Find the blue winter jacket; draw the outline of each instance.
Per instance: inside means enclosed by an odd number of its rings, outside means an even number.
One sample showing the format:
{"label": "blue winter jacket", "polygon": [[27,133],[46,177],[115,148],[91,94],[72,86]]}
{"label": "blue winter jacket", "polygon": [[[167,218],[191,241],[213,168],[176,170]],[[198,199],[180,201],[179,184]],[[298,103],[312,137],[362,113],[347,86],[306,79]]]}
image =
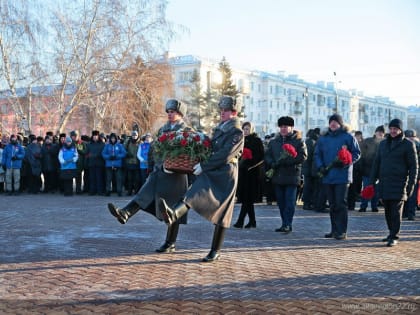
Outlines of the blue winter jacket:
{"label": "blue winter jacket", "polygon": [[[5,166],[8,169],[21,169],[22,167],[22,161],[25,155],[25,150],[22,145],[18,143],[14,144],[9,143],[4,149],[3,152],[1,164]],[[15,160],[12,160],[12,157],[15,157]]]}
{"label": "blue winter jacket", "polygon": [[122,162],[125,157],[127,153],[124,147],[121,143],[114,143],[116,144],[107,143],[104,148],[102,152],[102,157],[104,158],[105,162],[105,167],[112,167],[121,168],[122,166]]}
{"label": "blue winter jacket", "polygon": [[78,159],[78,153],[76,148],[73,144],[69,149],[68,147],[64,146],[60,149],[58,157],[61,167],[62,170],[76,169],[77,168],[77,164],[76,163]]}
{"label": "blue winter jacket", "polygon": [[336,158],[340,149],[344,146],[352,153],[352,163],[350,166],[342,167],[332,167],[322,178],[324,184],[344,184],[352,182],[353,169],[352,165],[360,158],[360,149],[357,140],[345,128],[341,128],[334,131],[328,129],[328,132],[324,135],[320,137],[316,144],[314,156],[316,165],[318,169],[325,168],[329,166]]}

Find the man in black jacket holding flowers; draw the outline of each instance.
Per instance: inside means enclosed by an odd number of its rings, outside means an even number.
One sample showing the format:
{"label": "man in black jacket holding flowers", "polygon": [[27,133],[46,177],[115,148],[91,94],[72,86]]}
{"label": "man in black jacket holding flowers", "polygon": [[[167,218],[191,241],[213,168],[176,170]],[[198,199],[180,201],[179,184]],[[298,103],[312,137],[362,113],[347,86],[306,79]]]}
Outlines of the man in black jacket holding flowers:
{"label": "man in black jacket holding flowers", "polygon": [[413,194],[418,172],[418,164],[416,148],[414,143],[405,138],[403,131],[403,122],[399,119],[392,119],[389,124],[389,134],[385,140],[380,143],[373,165],[369,183],[374,184],[378,179],[377,189],[378,197],[384,203],[386,221],[389,231],[389,235],[382,241],[387,242],[387,246],[396,246],[401,224],[402,211],[407,198]]}
{"label": "man in black jacket holding flowers", "polygon": [[274,139],[269,142],[265,157],[265,162],[271,169],[265,174],[271,178],[282,221],[282,226],[274,231],[279,232],[288,233],[292,231],[292,223],[295,211],[297,188],[301,180],[302,163],[307,159],[307,152],[306,145],[302,137],[301,132],[294,130],[294,118],[287,116],[283,116],[278,119],[279,132]]}

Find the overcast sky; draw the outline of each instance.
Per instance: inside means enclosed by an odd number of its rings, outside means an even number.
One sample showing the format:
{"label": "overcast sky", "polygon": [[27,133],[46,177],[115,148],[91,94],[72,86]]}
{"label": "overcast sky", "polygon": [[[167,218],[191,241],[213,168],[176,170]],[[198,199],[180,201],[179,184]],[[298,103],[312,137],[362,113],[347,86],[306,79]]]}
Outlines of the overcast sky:
{"label": "overcast sky", "polygon": [[224,55],[232,66],[247,69],[263,70],[275,73],[282,69],[288,74],[298,74],[300,78],[310,82],[315,82],[319,80],[334,81],[334,71],[340,88],[356,88],[363,91],[370,96],[380,95],[389,97],[400,105],[420,105],[420,1],[415,0],[212,0],[169,0],[167,16],[170,21],[185,26],[190,32],[182,34],[170,48],[171,53],[177,55],[191,54],[220,60]]}

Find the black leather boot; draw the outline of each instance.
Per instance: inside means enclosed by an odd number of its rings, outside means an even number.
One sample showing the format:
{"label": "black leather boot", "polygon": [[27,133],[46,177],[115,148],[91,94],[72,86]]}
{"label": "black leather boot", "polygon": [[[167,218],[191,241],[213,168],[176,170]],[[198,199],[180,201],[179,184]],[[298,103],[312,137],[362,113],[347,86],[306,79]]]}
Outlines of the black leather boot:
{"label": "black leather boot", "polygon": [[163,253],[169,253],[174,252],[176,248],[175,245],[179,229],[179,223],[177,222],[167,227],[167,232],[166,239],[164,243],[160,248],[156,249],[156,252]]}
{"label": "black leather boot", "polygon": [[159,201],[159,210],[162,216],[162,217],[166,224],[171,225],[175,223],[181,217],[188,212],[189,208],[189,206],[182,201],[178,202],[172,209],[167,205],[166,201],[162,198],[160,198]]}
{"label": "black leather boot", "polygon": [[113,204],[112,203],[108,203],[108,208],[110,212],[113,216],[117,218],[117,219],[121,224],[125,224],[131,216],[132,216],[136,213],[141,209],[139,205],[135,202],[134,201],[130,201],[126,206],[121,209],[117,207]]}
{"label": "black leather boot", "polygon": [[244,224],[244,220],[247,212],[246,206],[243,204],[242,203],[240,213],[236,223],[233,226],[233,227],[238,228],[243,228]]}
{"label": "black leather boot", "polygon": [[214,231],[211,249],[207,256],[202,259],[203,262],[212,262],[219,259],[220,257],[220,250],[223,244],[225,231],[225,228],[220,225],[215,225],[215,229]]}

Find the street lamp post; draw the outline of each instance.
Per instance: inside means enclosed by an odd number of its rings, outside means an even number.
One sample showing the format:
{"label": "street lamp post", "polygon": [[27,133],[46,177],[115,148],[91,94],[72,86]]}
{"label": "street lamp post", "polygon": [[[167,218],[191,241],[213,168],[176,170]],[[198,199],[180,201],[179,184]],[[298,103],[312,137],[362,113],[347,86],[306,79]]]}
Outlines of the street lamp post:
{"label": "street lamp post", "polygon": [[307,88],[306,86],[304,95],[305,99],[305,127],[307,133],[309,129],[309,99],[308,86]]}
{"label": "street lamp post", "polygon": [[335,71],[333,72],[334,76],[334,80],[335,96],[335,107],[334,112],[337,113],[338,113],[338,95],[337,84],[336,73]]}

